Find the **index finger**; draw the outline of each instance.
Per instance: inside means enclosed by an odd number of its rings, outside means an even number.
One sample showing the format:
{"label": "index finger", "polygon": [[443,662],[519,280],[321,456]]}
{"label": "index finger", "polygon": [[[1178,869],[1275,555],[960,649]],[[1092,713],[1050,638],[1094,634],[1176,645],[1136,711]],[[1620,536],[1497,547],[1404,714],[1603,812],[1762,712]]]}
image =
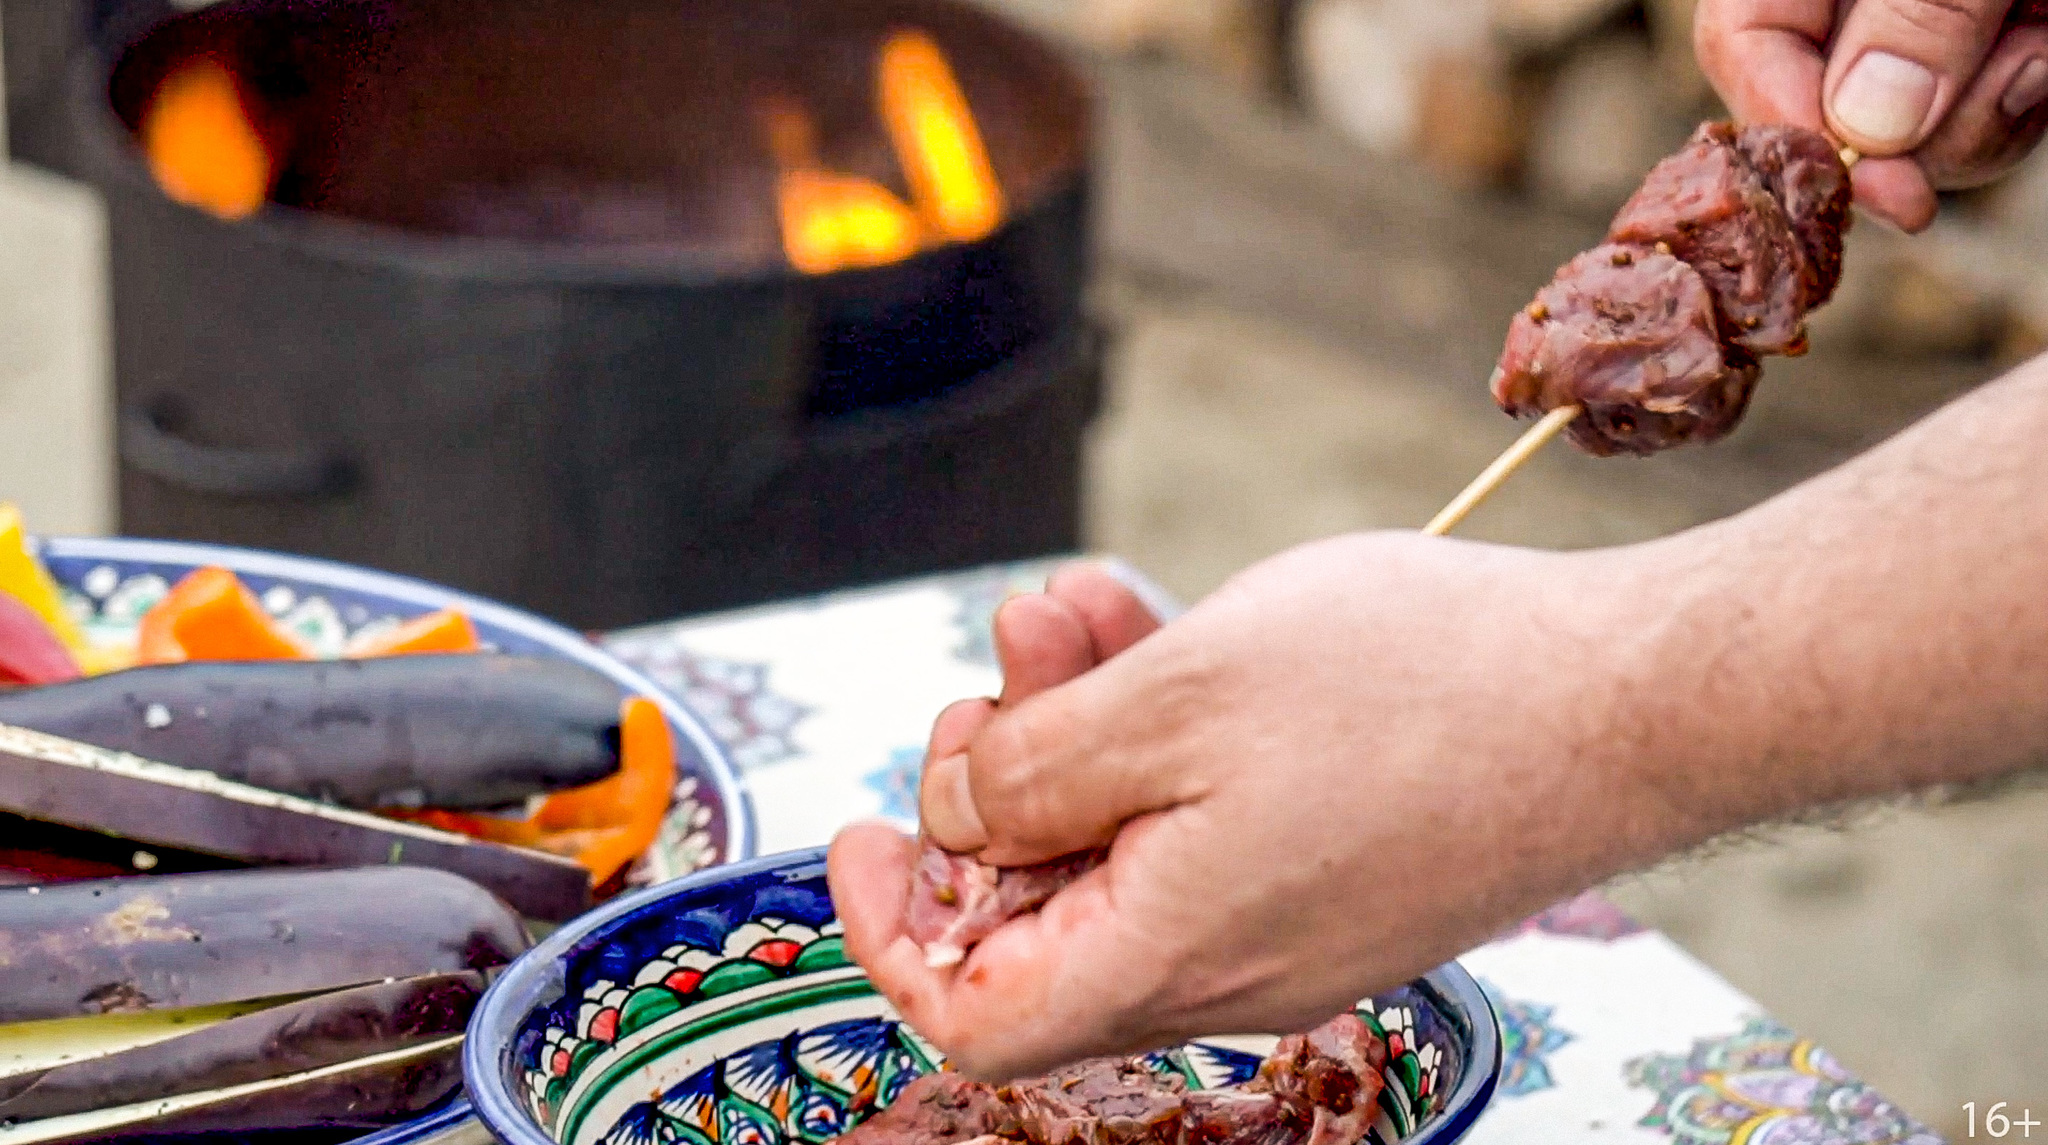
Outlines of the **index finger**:
{"label": "index finger", "polygon": [[1700,66],[1737,120],[1746,123],[1773,123],[1824,131],[1821,94],[1826,64],[1824,50],[1836,20],[1833,0],[1701,0],[1695,14],[1694,43]]}
{"label": "index finger", "polygon": [[832,843],[827,856],[828,886],[842,926],[847,955],[867,971],[871,980],[908,1023],[923,1031],[942,1006],[951,970],[937,970],[926,966],[922,948],[908,935],[910,891],[918,846],[916,840],[880,823],[858,823],[844,829]]}

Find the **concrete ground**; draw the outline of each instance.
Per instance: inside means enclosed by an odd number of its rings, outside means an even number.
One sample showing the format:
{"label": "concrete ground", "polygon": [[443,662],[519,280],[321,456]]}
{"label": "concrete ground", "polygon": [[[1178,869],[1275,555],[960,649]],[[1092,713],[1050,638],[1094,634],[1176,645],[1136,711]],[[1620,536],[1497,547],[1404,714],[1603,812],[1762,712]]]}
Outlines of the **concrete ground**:
{"label": "concrete ground", "polygon": [[[1298,541],[1356,528],[1419,526],[1516,432],[1486,399],[1483,383],[1507,313],[1556,265],[1555,250],[1487,250],[1433,264],[1409,244],[1441,220],[1406,224],[1362,156],[1300,124],[1264,115],[1166,70],[1139,66],[1110,71],[1102,310],[1119,333],[1111,408],[1094,439],[1091,537],[1193,598],[1241,567]],[[1787,830],[1620,883],[1614,895],[1955,1141],[1965,1138],[1962,1102],[2048,1105],[2048,794],[2027,793],[1962,807],[1885,810],[1845,830]],[[1735,511],[1847,457],[1996,371],[1989,362],[1861,357],[1823,352],[1772,367],[1745,427],[1723,445],[1640,461],[1596,461],[1552,448],[1470,520],[1466,535],[1563,548],[1656,536]],[[1563,221],[1533,245],[1575,247],[1584,232]],[[1389,324],[1388,279],[1408,310]],[[1524,275],[1503,304],[1499,276]]]}

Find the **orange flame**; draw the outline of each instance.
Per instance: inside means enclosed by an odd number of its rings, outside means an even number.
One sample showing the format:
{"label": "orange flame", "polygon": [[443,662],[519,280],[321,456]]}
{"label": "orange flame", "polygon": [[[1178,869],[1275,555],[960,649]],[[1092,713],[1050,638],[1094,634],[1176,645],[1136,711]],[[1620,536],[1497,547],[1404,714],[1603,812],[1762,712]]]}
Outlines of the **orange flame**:
{"label": "orange flame", "polygon": [[794,267],[813,275],[847,267],[871,267],[898,261],[917,251],[921,232],[915,214],[893,192],[869,179],[818,170],[797,170],[780,175],[778,190],[786,253]]}
{"label": "orange flame", "polygon": [[883,265],[906,258],[927,245],[984,238],[1000,223],[1005,204],[977,126],[950,65],[934,40],[921,31],[896,32],[884,43],[878,63],[876,101],[916,207],[874,180],[830,170],[819,160],[812,119],[800,108],[780,99],[765,106],[768,143],[778,168],[777,195],[784,250],[791,264],[805,273],[820,274],[845,268]]}
{"label": "orange flame", "polygon": [[141,127],[143,148],[156,181],[170,198],[230,220],[251,216],[267,198],[274,174],[272,158],[250,117],[234,75],[213,60],[198,60],[183,66],[165,78],[155,92]]}
{"label": "orange flame", "polygon": [[972,241],[987,236],[1000,221],[1005,204],[975,120],[948,61],[936,42],[921,30],[894,33],[883,46],[878,69],[878,104],[922,217],[933,234],[943,240]]}
{"label": "orange flame", "polygon": [[875,181],[828,170],[818,161],[810,118],[794,106],[779,103],[769,107],[767,114],[770,147],[781,170],[777,182],[778,206],[785,253],[793,266],[806,273],[819,274],[845,268],[878,266],[903,259],[919,249],[921,235],[917,215],[897,195]]}

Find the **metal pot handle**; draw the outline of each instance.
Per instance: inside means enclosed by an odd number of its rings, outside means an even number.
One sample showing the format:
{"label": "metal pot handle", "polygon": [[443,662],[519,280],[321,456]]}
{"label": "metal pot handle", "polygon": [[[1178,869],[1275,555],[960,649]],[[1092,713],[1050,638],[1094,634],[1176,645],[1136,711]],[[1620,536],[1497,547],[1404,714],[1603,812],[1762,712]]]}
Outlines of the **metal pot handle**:
{"label": "metal pot handle", "polygon": [[226,448],[200,444],[178,435],[178,418],[167,403],[157,403],[150,406],[124,408],[120,421],[119,450],[122,460],[135,469],[167,483],[200,493],[236,497],[275,498],[308,498],[336,496],[350,491],[356,484],[357,468],[345,456],[317,450],[265,450]]}

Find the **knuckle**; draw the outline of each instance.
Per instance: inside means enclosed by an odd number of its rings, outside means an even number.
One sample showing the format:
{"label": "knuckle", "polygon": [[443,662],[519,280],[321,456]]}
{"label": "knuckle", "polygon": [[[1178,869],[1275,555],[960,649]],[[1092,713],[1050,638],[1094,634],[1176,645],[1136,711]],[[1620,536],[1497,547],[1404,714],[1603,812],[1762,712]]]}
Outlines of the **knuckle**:
{"label": "knuckle", "polygon": [[1892,27],[1886,30],[1907,34],[1915,38],[1928,37],[1943,41],[1976,36],[1995,17],[1991,8],[1980,0],[1879,0],[1878,11]]}
{"label": "knuckle", "polygon": [[970,757],[976,802],[992,837],[1034,835],[1042,830],[1043,806],[1052,784],[1045,782],[1045,751],[1060,740],[1042,726],[1047,718],[1029,709],[992,723]]}

